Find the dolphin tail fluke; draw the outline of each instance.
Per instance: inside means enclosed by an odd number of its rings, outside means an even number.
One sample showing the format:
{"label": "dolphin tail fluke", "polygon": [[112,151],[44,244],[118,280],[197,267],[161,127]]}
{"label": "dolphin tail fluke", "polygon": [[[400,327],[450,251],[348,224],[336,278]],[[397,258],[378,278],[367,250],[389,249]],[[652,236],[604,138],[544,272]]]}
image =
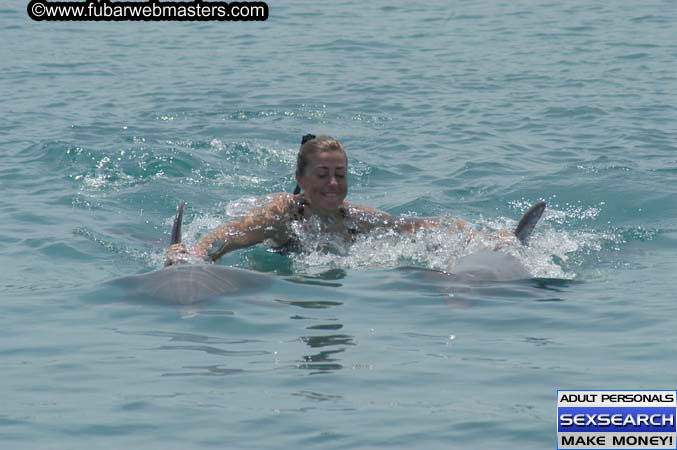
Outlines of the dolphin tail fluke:
{"label": "dolphin tail fluke", "polygon": [[536,225],[540,219],[546,207],[546,203],[543,201],[539,201],[530,207],[519,222],[513,233],[523,245],[527,245],[529,239]]}
{"label": "dolphin tail fluke", "polygon": [[176,244],[181,242],[181,230],[183,213],[185,202],[181,201],[178,206],[176,215],[175,219],[173,223],[171,234],[171,245]]}

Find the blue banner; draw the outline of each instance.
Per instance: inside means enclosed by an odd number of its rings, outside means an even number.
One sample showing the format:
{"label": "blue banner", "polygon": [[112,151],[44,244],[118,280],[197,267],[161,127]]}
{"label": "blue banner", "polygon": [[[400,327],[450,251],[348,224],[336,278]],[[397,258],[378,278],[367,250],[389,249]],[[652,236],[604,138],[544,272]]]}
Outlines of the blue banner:
{"label": "blue banner", "polygon": [[676,424],[676,407],[558,407],[558,432],[652,432],[673,433],[677,431]]}

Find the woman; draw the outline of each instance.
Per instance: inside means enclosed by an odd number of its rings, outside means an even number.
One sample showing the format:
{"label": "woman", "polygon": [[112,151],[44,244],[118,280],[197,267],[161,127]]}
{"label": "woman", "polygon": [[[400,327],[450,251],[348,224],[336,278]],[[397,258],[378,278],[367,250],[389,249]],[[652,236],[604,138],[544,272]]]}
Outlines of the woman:
{"label": "woman", "polygon": [[[305,135],[297,159],[296,177],[297,185],[293,195],[286,193],[273,194],[268,204],[252,211],[249,216],[223,224],[200,239],[190,251],[181,243],[170,246],[167,253],[166,265],[187,262],[192,254],[207,261],[215,261],[228,252],[260,243],[270,239],[286,250],[299,248],[298,234],[294,231],[293,223],[314,223],[320,232],[335,235],[336,239],[344,239],[350,242],[356,234],[366,233],[376,228],[390,229],[400,233],[413,233],[420,229],[440,227],[440,220],[433,218],[398,217],[365,206],[355,205],[345,201],[348,191],[348,161],[343,146],[336,139],[326,136]],[[465,221],[455,220],[451,224],[460,230],[469,227]],[[515,236],[510,231],[503,231],[498,236]],[[216,242],[220,244],[215,251],[210,251]]]}

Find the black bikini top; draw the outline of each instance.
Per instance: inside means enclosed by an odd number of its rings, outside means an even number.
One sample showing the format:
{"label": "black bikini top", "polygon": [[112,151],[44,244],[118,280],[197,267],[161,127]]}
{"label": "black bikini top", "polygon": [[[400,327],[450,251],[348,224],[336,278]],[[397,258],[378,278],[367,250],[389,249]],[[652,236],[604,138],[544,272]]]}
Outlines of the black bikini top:
{"label": "black bikini top", "polygon": [[[295,200],[297,208],[295,212],[292,216],[292,220],[299,221],[304,219],[304,211],[307,201],[304,197],[300,196]],[[348,213],[345,207],[341,206],[339,209],[342,219],[348,219]],[[359,232],[356,228],[352,227],[347,227],[349,233],[352,235],[358,234]]]}
{"label": "black bikini top", "polygon": [[[292,252],[297,253],[302,252],[302,246],[298,236],[292,235],[286,243],[280,246],[272,247],[271,250],[282,255],[286,255]],[[296,206],[296,210],[291,217],[293,221],[302,221],[304,218],[304,211],[307,201],[302,197],[295,199]],[[350,234],[351,238],[360,232],[354,227],[347,227],[348,233]],[[348,213],[344,207],[341,207],[340,210],[342,218],[345,219],[348,217]]]}

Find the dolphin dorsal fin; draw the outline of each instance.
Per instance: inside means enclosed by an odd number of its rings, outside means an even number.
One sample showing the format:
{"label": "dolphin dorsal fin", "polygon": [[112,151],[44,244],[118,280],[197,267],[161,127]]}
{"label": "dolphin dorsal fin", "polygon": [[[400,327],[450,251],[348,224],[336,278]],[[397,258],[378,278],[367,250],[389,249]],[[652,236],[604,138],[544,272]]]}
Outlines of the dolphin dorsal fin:
{"label": "dolphin dorsal fin", "polygon": [[523,245],[527,245],[529,239],[536,225],[540,219],[546,207],[546,203],[543,201],[539,201],[530,207],[520,220],[514,231],[514,234]]}
{"label": "dolphin dorsal fin", "polygon": [[176,215],[175,219],[173,223],[171,234],[171,244],[181,243],[181,230],[183,213],[185,202],[181,201],[178,206]]}

